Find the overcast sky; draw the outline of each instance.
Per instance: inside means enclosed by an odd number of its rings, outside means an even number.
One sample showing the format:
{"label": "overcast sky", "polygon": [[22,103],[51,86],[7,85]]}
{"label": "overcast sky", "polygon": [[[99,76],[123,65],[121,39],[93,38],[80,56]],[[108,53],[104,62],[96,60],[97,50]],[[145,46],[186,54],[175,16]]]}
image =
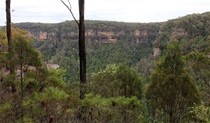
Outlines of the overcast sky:
{"label": "overcast sky", "polygon": [[[201,13],[205,12],[210,11],[210,0],[85,0],[85,19],[92,20],[105,20],[127,22],[160,22],[184,16],[188,14],[197,13]],[[60,0],[11,0],[11,10],[13,10],[12,15],[12,23],[23,22],[38,22],[51,23],[60,22],[73,19],[65,6],[61,2]],[[5,0],[0,0],[0,25],[5,25],[6,20],[5,11]],[[72,10],[78,19],[78,0],[70,0],[72,6]],[[66,1],[68,0],[63,0]]]}

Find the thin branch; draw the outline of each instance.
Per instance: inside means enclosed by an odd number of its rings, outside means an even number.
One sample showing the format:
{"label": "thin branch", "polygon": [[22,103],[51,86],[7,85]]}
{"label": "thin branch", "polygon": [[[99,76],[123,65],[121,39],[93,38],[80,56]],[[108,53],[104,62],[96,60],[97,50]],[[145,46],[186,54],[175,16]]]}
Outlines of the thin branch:
{"label": "thin branch", "polygon": [[61,1],[67,8],[70,12],[76,23],[79,25],[79,23],[76,19],[71,9],[71,5],[69,0],[68,1],[68,2],[70,5],[70,7],[62,0]]}
{"label": "thin branch", "polygon": [[72,8],[70,1],[71,0],[68,0],[69,6],[71,10]]}

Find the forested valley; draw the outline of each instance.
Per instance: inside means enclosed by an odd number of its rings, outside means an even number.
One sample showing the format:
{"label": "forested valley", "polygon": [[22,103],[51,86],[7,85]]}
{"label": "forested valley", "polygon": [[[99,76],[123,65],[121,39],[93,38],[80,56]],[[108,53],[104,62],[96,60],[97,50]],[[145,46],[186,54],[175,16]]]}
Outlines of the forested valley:
{"label": "forested valley", "polygon": [[[94,123],[210,123],[210,11],[202,14],[193,14],[159,23],[130,23],[106,21],[98,21],[86,20],[85,23],[86,30],[85,35],[86,39],[87,71],[87,84],[81,85],[79,82],[79,65],[78,28],[74,21],[68,21],[54,24],[32,23],[16,23],[12,24],[12,53],[7,53],[8,46],[5,27],[0,27],[0,122],[5,123],[18,123],[22,122],[29,123],[77,123],[81,122]],[[80,100],[79,95],[81,88],[85,93],[85,98]]]}

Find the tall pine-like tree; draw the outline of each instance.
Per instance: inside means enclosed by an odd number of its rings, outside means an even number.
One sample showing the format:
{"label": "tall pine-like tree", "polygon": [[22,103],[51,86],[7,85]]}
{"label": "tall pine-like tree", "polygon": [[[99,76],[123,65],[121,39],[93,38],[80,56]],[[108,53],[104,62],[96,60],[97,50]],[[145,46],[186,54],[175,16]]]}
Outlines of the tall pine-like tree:
{"label": "tall pine-like tree", "polygon": [[180,122],[183,117],[185,116],[187,112],[187,108],[195,105],[200,103],[201,99],[199,90],[194,78],[191,76],[186,68],[186,65],[183,59],[181,49],[177,42],[173,42],[173,44],[168,46],[168,47],[162,59],[157,63],[156,68],[151,76],[149,83],[146,89],[146,94],[147,102],[149,106],[149,110],[152,118],[160,120],[166,122],[171,123],[175,123]]}

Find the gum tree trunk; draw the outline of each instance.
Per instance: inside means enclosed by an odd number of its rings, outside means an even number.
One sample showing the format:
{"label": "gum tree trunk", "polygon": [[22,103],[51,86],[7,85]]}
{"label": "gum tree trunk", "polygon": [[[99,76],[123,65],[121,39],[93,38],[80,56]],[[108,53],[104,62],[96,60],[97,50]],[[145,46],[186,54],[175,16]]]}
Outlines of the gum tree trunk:
{"label": "gum tree trunk", "polygon": [[11,34],[11,11],[10,7],[11,3],[11,0],[6,0],[6,24],[7,32],[8,46],[8,51],[10,54],[12,50],[11,45],[11,37],[12,39]]}
{"label": "gum tree trunk", "polygon": [[[79,49],[80,65],[80,81],[82,88],[85,83],[86,85],[86,57],[85,42],[85,31],[84,16],[84,4],[85,6],[84,0],[79,0]],[[84,97],[84,92],[85,94],[83,87],[80,91],[80,99],[83,99]]]}

